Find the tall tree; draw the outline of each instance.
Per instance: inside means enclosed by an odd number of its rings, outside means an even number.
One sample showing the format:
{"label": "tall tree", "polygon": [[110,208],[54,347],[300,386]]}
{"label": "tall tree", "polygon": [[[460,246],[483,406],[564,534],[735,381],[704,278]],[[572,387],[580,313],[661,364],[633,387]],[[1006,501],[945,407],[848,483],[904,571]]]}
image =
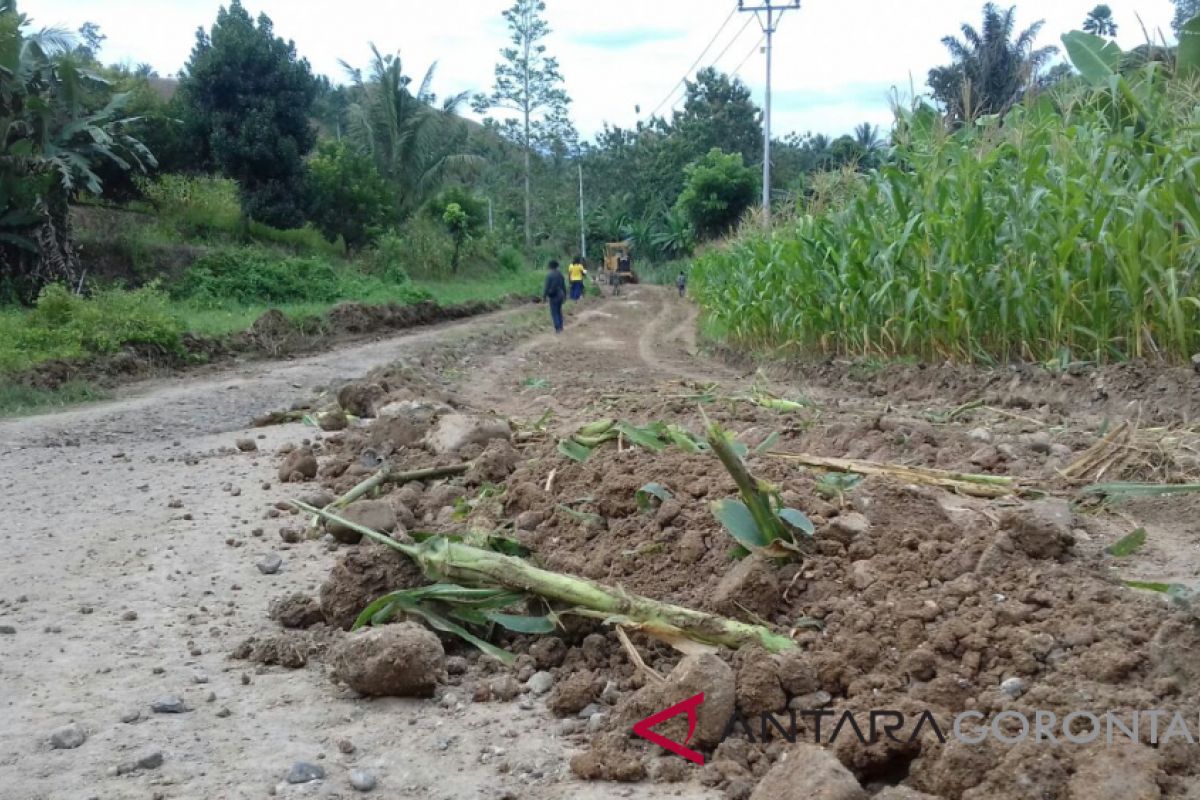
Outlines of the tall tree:
{"label": "tall tree", "polygon": [[687,162],[692,161],[706,154],[714,147],[726,153],[740,153],[746,164],[761,163],[763,147],[760,109],[752,102],[750,89],[738,79],[709,67],[698,71],[694,80],[686,81],[686,93],[682,110],[674,115],[672,126],[685,144]]}
{"label": "tall tree", "polygon": [[1034,43],[1045,21],[1040,20],[1016,34],[1015,6],[1003,11],[993,2],[984,4],[981,30],[966,23],[961,25],[962,38],[949,36],[942,39],[952,58],[952,64],[932,69],[929,74],[928,83],[935,97],[955,120],[970,120],[982,115],[1004,113],[1029,89],[1036,85],[1040,72],[1057,49],[1052,46],[1035,48]]}
{"label": "tall tree", "polygon": [[1084,31],[1100,36],[1115,37],[1119,28],[1114,20],[1111,8],[1106,4],[1098,4],[1089,13],[1082,26]]}
{"label": "tall tree", "polygon": [[228,8],[222,7],[209,34],[198,29],[196,42],[179,87],[189,125],[213,167],[238,182],[245,216],[280,228],[297,227],[304,221],[306,179],[303,158],[310,152],[317,138],[309,119],[317,88],[307,60],[298,59],[294,44],[275,36],[271,20],[264,14],[255,22],[238,0],[234,0]]}
{"label": "tall tree", "polygon": [[365,82],[360,72],[349,68],[359,100],[348,108],[348,137],[360,150],[372,156],[380,174],[391,184],[396,194],[399,215],[406,218],[437,191],[448,172],[468,168],[479,163],[478,157],[464,154],[466,130],[455,112],[466,97],[460,94],[446,98],[438,109],[433,106],[435,99],[431,89],[436,64],[429,67],[415,92],[410,90],[411,80],[404,72],[399,55],[383,55],[372,45],[371,77]]}
{"label": "tall tree", "polygon": [[881,142],[879,136],[879,127],[867,122],[865,122],[855,127],[853,137],[857,144],[860,145],[865,152],[871,153],[877,150],[881,147]]}
{"label": "tall tree", "polygon": [[1179,35],[1184,25],[1192,19],[1200,15],[1200,0],[1172,0],[1175,6],[1175,11],[1172,22],[1172,26],[1177,36]]}
{"label": "tall tree", "polygon": [[512,46],[501,50],[503,60],[496,65],[494,86],[491,95],[479,95],[473,100],[476,111],[500,108],[517,112],[521,117],[502,129],[519,133],[519,144],[523,147],[524,165],[524,233],[526,248],[532,244],[531,160],[538,124],[549,118],[565,117],[565,110],[570,100],[562,86],[563,81],[556,58],[546,55],[546,47],[542,42],[551,31],[543,16],[547,4],[541,0],[518,0],[503,14],[511,35]]}

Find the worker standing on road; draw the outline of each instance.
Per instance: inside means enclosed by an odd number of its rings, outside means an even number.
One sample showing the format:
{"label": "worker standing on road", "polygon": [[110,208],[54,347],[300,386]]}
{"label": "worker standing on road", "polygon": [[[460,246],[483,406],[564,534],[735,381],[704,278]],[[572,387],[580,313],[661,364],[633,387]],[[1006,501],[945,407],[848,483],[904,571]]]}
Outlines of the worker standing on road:
{"label": "worker standing on road", "polygon": [[562,309],[563,304],[566,298],[566,285],[562,274],[559,269],[559,264],[555,259],[549,262],[544,286],[543,297],[549,303],[551,316],[556,333],[561,333],[564,327]]}
{"label": "worker standing on road", "polygon": [[570,297],[572,301],[578,302],[583,297],[585,285],[584,280],[587,274],[586,266],[583,257],[576,255],[568,268],[568,278],[570,285]]}
{"label": "worker standing on road", "polygon": [[680,271],[677,278],[676,283],[679,295],[682,298],[685,294],[687,280],[684,272]]}

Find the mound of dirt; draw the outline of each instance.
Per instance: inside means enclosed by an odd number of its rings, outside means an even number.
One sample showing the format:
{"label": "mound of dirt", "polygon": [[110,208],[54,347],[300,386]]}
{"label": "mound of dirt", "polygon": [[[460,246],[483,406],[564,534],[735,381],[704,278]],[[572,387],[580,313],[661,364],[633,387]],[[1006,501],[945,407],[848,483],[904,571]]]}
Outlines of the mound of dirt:
{"label": "mound of dirt", "polygon": [[[537,566],[592,579],[652,598],[774,627],[790,634],[798,649],[775,657],[756,647],[686,657],[638,633],[632,638],[647,666],[667,680],[650,679],[597,623],[563,616],[565,630],[550,638],[497,632],[495,641],[518,655],[516,677],[524,682],[538,669],[555,673],[549,710],[568,717],[599,701],[614,707],[570,766],[582,778],[611,780],[676,779],[677,773],[647,756],[658,751],[630,732],[634,722],[703,691],[706,697],[690,745],[711,757],[700,779],[737,797],[919,797],[921,792],[949,800],[1066,796],[1139,796],[1140,786],[1178,786],[1196,769],[1187,758],[1169,758],[1140,743],[1086,780],[1094,754],[1088,748],[964,746],[939,742],[926,731],[911,740],[863,742],[846,735],[831,744],[827,720],[818,749],[799,749],[725,730],[733,712],[749,717],[824,709],[852,713],[861,724],[875,709],[902,709],[911,724],[926,711],[946,729],[958,713],[1051,712],[1059,719],[1078,709],[1125,714],[1150,708],[1197,719],[1194,631],[1157,597],[1122,587],[1097,549],[1083,548],[1087,524],[1063,501],[985,500],[875,476],[841,488],[788,460],[750,451],[745,459],[754,476],[778,488],[784,503],[807,514],[816,532],[795,559],[731,558],[733,540],[711,513],[711,502],[737,495],[734,483],[710,454],[608,443],[582,463],[562,457],[553,437],[514,436],[506,421],[487,436],[461,434],[492,420],[470,410],[415,415],[428,388],[417,374],[372,374],[394,411],[327,444],[321,459],[345,466],[320,478],[333,492],[345,491],[386,446],[395,469],[412,469],[474,460],[467,475],[387,488],[381,497],[402,525],[414,517],[425,531],[455,534],[507,524]],[[991,474],[1014,474],[1066,492],[1058,469],[1095,440],[1024,429],[1028,422],[935,424],[911,412],[830,412],[786,416],[746,403],[711,404],[705,414],[750,444],[771,438],[773,451],[969,470],[979,460]],[[388,590],[427,582],[401,554],[364,545],[344,555],[321,591],[321,608],[330,625],[347,628],[362,608]],[[623,419],[670,421],[700,431],[703,421],[690,402],[633,395],[616,402]],[[647,509],[637,504],[638,489],[651,481],[663,485],[671,497]],[[481,667],[480,695],[501,699],[514,693]],[[687,738],[687,716],[679,714],[656,730],[680,743]],[[798,740],[817,741],[813,717],[798,716]],[[1132,795],[1109,792],[1115,775],[1127,777]],[[565,392],[562,404],[592,402]]]}
{"label": "mound of dirt", "polygon": [[371,543],[366,543],[353,548],[340,557],[320,589],[320,603],[322,614],[329,625],[348,630],[367,605],[390,591],[422,585],[427,582],[420,570],[411,560],[390,548]]}

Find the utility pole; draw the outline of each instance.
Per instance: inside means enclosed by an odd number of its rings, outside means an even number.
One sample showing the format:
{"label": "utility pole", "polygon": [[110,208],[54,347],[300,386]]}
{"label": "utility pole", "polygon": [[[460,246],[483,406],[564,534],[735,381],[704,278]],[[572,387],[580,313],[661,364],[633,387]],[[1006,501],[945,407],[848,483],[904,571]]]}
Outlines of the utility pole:
{"label": "utility pole", "polygon": [[582,164],[578,161],[579,197],[579,215],[580,227],[581,257],[586,259],[587,255],[586,244],[586,235],[584,202]]}
{"label": "utility pole", "polygon": [[762,5],[746,6],[744,0],[738,0],[738,11],[743,12],[751,12],[755,14],[765,35],[766,75],[766,84],[763,121],[764,132],[762,202],[765,225],[770,226],[770,201],[771,89],[772,67],[772,40],[780,19],[786,10],[799,10],[801,0],[792,0],[775,4],[770,0],[762,0]]}
{"label": "utility pole", "polygon": [[488,222],[489,232],[494,232],[494,226],[493,209],[492,200],[489,196],[487,199],[488,205]]}

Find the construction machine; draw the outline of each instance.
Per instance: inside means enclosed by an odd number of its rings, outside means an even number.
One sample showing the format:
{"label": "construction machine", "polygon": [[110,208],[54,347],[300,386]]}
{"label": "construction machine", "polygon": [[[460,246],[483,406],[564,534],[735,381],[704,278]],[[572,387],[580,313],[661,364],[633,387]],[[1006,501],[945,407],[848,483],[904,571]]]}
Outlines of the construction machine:
{"label": "construction machine", "polygon": [[637,277],[632,267],[632,257],[630,241],[621,242],[609,243],[605,245],[604,267],[609,283],[613,288],[613,293],[617,294],[624,283],[637,283]]}

